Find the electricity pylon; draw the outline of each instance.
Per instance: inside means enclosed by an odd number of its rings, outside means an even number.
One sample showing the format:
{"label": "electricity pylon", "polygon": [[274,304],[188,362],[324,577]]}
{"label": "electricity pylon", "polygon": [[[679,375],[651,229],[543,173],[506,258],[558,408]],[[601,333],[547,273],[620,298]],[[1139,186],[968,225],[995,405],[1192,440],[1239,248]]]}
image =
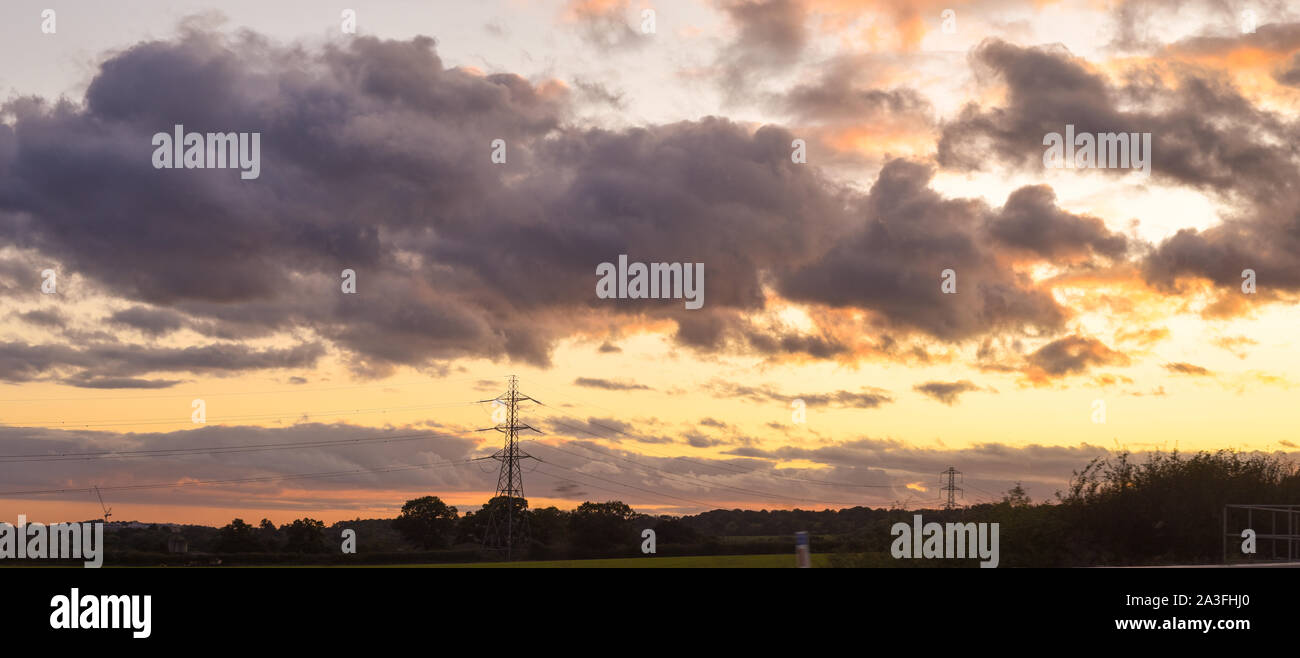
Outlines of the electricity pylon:
{"label": "electricity pylon", "polygon": [[497,430],[505,435],[504,447],[491,457],[501,463],[494,501],[504,497],[505,509],[500,511],[499,505],[489,504],[489,517],[483,540],[483,548],[505,551],[507,560],[513,559],[515,546],[527,544],[528,536],[527,509],[523,491],[521,460],[535,458],[519,449],[518,431],[524,430],[541,431],[520,422],[518,414],[518,402],[523,401],[538,401],[518,392],[516,376],[509,377],[509,387],[507,392],[495,398],[479,402],[493,402],[503,406],[504,417],[497,421],[497,426],[478,431]]}
{"label": "electricity pylon", "polygon": [[961,475],[961,472],[956,470],[951,466],[945,471],[939,474],[942,476],[947,476],[947,481],[945,486],[941,487],[942,490],[947,492],[947,499],[944,509],[948,510],[955,509],[957,505],[955,504],[954,494],[963,490],[955,486],[955,476]]}

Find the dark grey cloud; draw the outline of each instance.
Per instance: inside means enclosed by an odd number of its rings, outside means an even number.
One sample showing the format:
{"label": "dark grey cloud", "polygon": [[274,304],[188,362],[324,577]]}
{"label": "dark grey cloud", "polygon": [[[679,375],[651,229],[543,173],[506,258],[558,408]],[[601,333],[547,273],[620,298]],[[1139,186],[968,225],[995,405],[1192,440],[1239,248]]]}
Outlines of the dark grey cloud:
{"label": "dark grey cloud", "polygon": [[736,31],[734,39],[723,48],[716,66],[720,68],[719,80],[723,81],[724,88],[735,96],[753,85],[758,78],[771,72],[785,70],[796,64],[808,41],[809,35],[805,24],[808,12],[805,4],[799,0],[727,0],[720,5],[730,19]]}
{"label": "dark grey cloud", "polygon": [[857,79],[862,75],[861,62],[857,60],[835,61],[824,74],[813,82],[795,85],[780,96],[777,106],[801,121],[847,120],[856,123],[867,123],[874,118],[925,117],[934,112],[931,103],[917,91],[908,88],[884,89],[862,86]]}
{"label": "dark grey cloud", "polygon": [[[1146,281],[1160,290],[1178,292],[1181,278],[1196,277],[1211,280],[1226,294],[1240,285],[1243,269],[1254,269],[1265,282],[1261,299],[1270,298],[1268,290],[1300,291],[1300,231],[1295,230],[1300,192],[1293,183],[1300,175],[1295,144],[1300,127],[1295,121],[1251,103],[1230,81],[1211,71],[1190,67],[1175,68],[1176,82],[1167,87],[1155,70],[1137,72],[1115,85],[1061,48],[1025,48],[990,39],[971,52],[972,65],[1000,78],[1007,85],[1006,106],[985,109],[972,104],[944,128],[937,154],[943,167],[978,169],[997,163],[1033,169],[1042,168],[1043,136],[1073,123],[1077,132],[1148,132],[1152,134],[1152,177],[1161,183],[1189,186],[1209,193],[1228,208],[1219,224],[1207,230],[1183,229],[1156,246],[1141,264]],[[1300,45],[1300,25],[1273,25],[1255,34],[1193,40],[1170,47],[1176,51],[1215,52],[1246,43],[1276,49]],[[1118,252],[1118,241],[1113,247],[1093,242],[1094,247]]]}
{"label": "dark grey cloud", "polygon": [[[1300,260],[1295,258],[1293,249],[1300,248],[1300,234],[1293,228],[1297,219],[1294,209],[1274,208],[1283,215],[1259,215],[1251,220],[1230,220],[1204,231],[1183,228],[1162,243],[1143,263],[1144,278],[1160,290],[1176,292],[1182,289],[1181,279],[1192,277],[1208,279],[1228,295],[1239,294],[1245,270],[1250,269],[1256,273],[1258,290],[1268,297],[1273,289],[1300,290]],[[1254,301],[1248,296],[1242,295],[1242,302]]]}
{"label": "dark grey cloud", "polygon": [[688,431],[683,436],[687,444],[692,447],[701,448],[711,447],[728,443],[724,440],[716,437],[712,437],[698,432]]}
{"label": "dark grey cloud", "polygon": [[1089,256],[1093,253],[1116,259],[1122,258],[1126,252],[1127,240],[1124,235],[1110,232],[1099,218],[1088,216],[1073,215],[1057,207],[1055,193],[1047,184],[1021,187],[1011,194],[1002,208],[990,221],[988,231],[993,238],[1006,246],[1028,250],[1039,256],[1056,261]]}
{"label": "dark grey cloud", "polygon": [[[1049,295],[1012,272],[1004,249],[1046,258],[1073,251],[1113,256],[1121,243],[1091,222],[1056,209],[1045,190],[1014,194],[1000,215],[977,200],[944,199],[928,187],[931,169],[906,162],[890,162],[866,197],[828,179],[818,168],[790,163],[791,131],[774,125],[754,129],[717,117],[617,131],[572,126],[573,99],[563,84],[445,67],[429,37],[395,42],[362,37],[317,49],[281,46],[251,33],[234,37],[191,27],[173,40],[142,42],[105,59],[80,104],[19,97],[3,106],[12,123],[0,124],[0,237],[84,277],[98,289],[131,305],[109,320],[154,337],[185,327],[222,342],[311,331],[359,374],[381,377],[400,365],[427,367],[461,357],[507,358],[545,366],[557,341],[577,330],[664,318],[677,323],[676,341],[698,349],[835,359],[850,357],[853,349],[829,331],[798,332],[755,325],[746,314],[763,308],[771,285],[797,301],[871,309],[876,328],[901,328],[953,340],[1013,328],[1058,329],[1065,315]],[[151,135],[179,123],[191,130],[261,132],[263,168],[259,179],[245,182],[231,170],[156,170],[150,165]],[[641,262],[703,262],[706,268],[705,309],[686,312],[679,300],[600,300],[595,297],[595,266],[622,255]],[[788,19],[794,3],[731,7],[752,24],[752,38],[796,49],[799,35],[762,27],[772,11]],[[996,229],[1033,215],[1049,228],[1018,245]],[[938,275],[946,267],[958,271],[960,295],[939,296]],[[894,98],[866,96],[859,102],[887,107],[917,103],[901,92]],[[358,294],[344,296],[338,287],[343,268],[356,270]],[[489,145],[497,138],[507,141],[507,164],[492,165]],[[130,377],[157,370],[116,368],[93,376]],[[826,101],[810,89],[800,97],[808,108]],[[28,286],[39,271],[13,271]],[[149,368],[169,367],[156,351]]]}
{"label": "dark grey cloud", "polygon": [[[998,330],[1024,330],[1053,331],[1059,329],[1067,315],[1046,290],[1037,287],[1010,268],[1010,262],[999,253],[996,242],[981,226],[991,218],[991,210],[979,200],[944,198],[928,186],[934,170],[918,163],[896,160],[887,164],[858,210],[865,219],[861,227],[843,239],[820,260],[786,276],[777,283],[780,291],[786,298],[835,306],[872,309],[884,326],[916,330],[946,340],[959,340]],[[950,269],[956,274],[957,294],[943,294],[940,284],[942,271]],[[1018,201],[1009,201],[1014,214]]]}
{"label": "dark grey cloud", "polygon": [[830,359],[851,353],[852,348],[836,337],[821,335],[812,335],[792,333],[778,333],[766,330],[759,330],[747,325],[741,332],[750,347],[759,353],[768,355],[803,354],[818,359]]}
{"label": "dark grey cloud", "polygon": [[[163,305],[183,302],[263,302],[314,293],[309,304],[278,304],[256,322],[277,329],[328,317],[333,306],[321,293],[331,288],[337,292],[338,271],[351,266],[361,272],[361,289],[378,294],[384,285],[382,259],[393,256],[378,240],[380,224],[400,235],[411,227],[420,232],[429,230],[425,212],[416,208],[437,207],[453,215],[453,209],[475,195],[484,196],[500,181],[488,175],[488,134],[520,144],[523,134],[542,134],[557,125],[557,100],[545,97],[523,79],[507,75],[478,76],[442,67],[427,37],[400,43],[363,38],[308,58],[253,37],[235,43],[208,33],[189,33],[176,42],[142,42],[105,62],[87,91],[85,108],[21,101],[6,105],[16,125],[0,127],[0,209],[31,215],[30,225],[13,216],[0,229],[124,296]],[[181,122],[190,130],[255,131],[263,134],[263,177],[248,185],[228,170],[154,170],[141,150],[150,151],[150,134]],[[301,275],[333,276],[335,285],[307,291],[289,282]],[[451,332],[474,330],[472,318],[453,312],[446,320]],[[81,201],[55,204],[58,189],[86,189]],[[390,288],[413,283],[411,275],[388,284]],[[226,312],[214,306],[204,310],[219,319]],[[380,208],[378,191],[394,205]],[[526,149],[517,148],[511,156],[526,160]]]}
{"label": "dark grey cloud", "polygon": [[1001,79],[1007,86],[1007,107],[987,109],[968,104],[956,119],[945,125],[938,147],[938,160],[943,166],[967,169],[982,169],[999,162],[1041,167],[1043,134],[1063,131],[1066,123],[1074,123],[1078,132],[1127,132],[1133,120],[1117,124],[1119,117],[1113,106],[1114,91],[1098,76],[1090,72],[1062,47],[1024,48],[995,39],[988,39],[973,49],[969,57],[975,70]]}
{"label": "dark grey cloud", "polygon": [[42,279],[40,275],[41,271],[49,267],[49,263],[41,264],[19,255],[0,258],[0,297],[9,298],[21,298],[34,299],[41,294],[40,288]]}
{"label": "dark grey cloud", "polygon": [[1280,83],[1291,86],[1300,87],[1300,53],[1294,55],[1276,72],[1275,77]]}
{"label": "dark grey cloud", "polygon": [[596,438],[614,442],[631,441],[650,444],[663,443],[673,443],[674,439],[668,436],[653,434],[631,423],[615,418],[605,418],[592,416],[585,419],[566,417],[552,417],[548,419],[551,426],[549,433],[585,440]]}
{"label": "dark grey cloud", "polygon": [[792,129],[806,140],[809,162],[842,170],[841,175],[856,178],[861,173],[874,173],[890,157],[849,137],[860,134],[880,134],[915,143],[921,150],[927,150],[938,128],[935,110],[929,100],[916,90],[905,87],[885,87],[886,71],[902,70],[904,60],[911,65],[923,65],[929,57],[914,55],[902,57],[881,53],[838,55],[808,68],[820,71],[815,77],[782,90],[768,94],[766,104],[770,111],[788,117]]}
{"label": "dark grey cloud", "polygon": [[1164,364],[1164,367],[1172,373],[1196,376],[1209,376],[1214,374],[1206,368],[1185,362],[1172,362]]}
{"label": "dark grey cloud", "polygon": [[57,310],[53,309],[39,309],[17,314],[17,317],[30,324],[47,328],[61,328],[67,325],[67,318]]}
{"label": "dark grey cloud", "polygon": [[584,387],[618,391],[637,390],[652,390],[651,387],[633,382],[611,380],[598,378],[578,377],[574,382],[575,385]]}
{"label": "dark grey cloud", "polygon": [[259,350],[238,344],[216,344],[178,348],[158,348],[142,349],[135,346],[106,345],[89,348],[86,352],[95,361],[94,371],[121,376],[151,372],[180,371],[199,373],[232,373],[250,369],[312,367],[325,351],[320,344],[308,343],[288,348]]}
{"label": "dark grey cloud", "polygon": [[[1220,193],[1262,191],[1293,172],[1292,148],[1285,144],[1295,127],[1282,118],[1249,102],[1230,84],[1209,73],[1180,68],[1178,85],[1166,87],[1154,70],[1134,75],[1117,87],[1061,47],[1022,47],[990,38],[971,52],[972,65],[1007,84],[1006,106],[991,108],[968,105],[956,119],[944,125],[937,156],[942,166],[963,169],[986,169],[997,163],[1034,170],[1042,169],[1043,139],[1048,132],[1063,133],[1067,124],[1075,125],[1075,133],[1152,133],[1151,176]],[[1101,169],[1121,175],[1128,171]]]}
{"label": "dark grey cloud", "polygon": [[978,386],[968,380],[960,380],[951,382],[933,381],[914,386],[915,390],[950,406],[956,403],[961,393],[983,390]]}
{"label": "dark grey cloud", "polygon": [[22,382],[36,380],[57,367],[71,365],[88,366],[89,362],[77,350],[63,345],[29,345],[25,343],[12,341],[0,344],[0,377],[9,382]]}
{"label": "dark grey cloud", "polygon": [[[789,132],[769,125],[756,131],[718,118],[618,131],[566,128],[570,99],[562,85],[444,67],[428,37],[400,43],[361,37],[319,51],[282,47],[254,35],[232,37],[191,29],[175,40],[139,43],[106,59],[90,85],[83,105],[20,98],[3,106],[14,122],[0,127],[0,235],[94,280],[101,289],[150,311],[125,310],[113,320],[156,334],[177,326],[168,309],[184,315],[183,326],[228,341],[308,328],[332,343],[357,372],[381,376],[397,365],[479,356],[548,363],[553,344],[584,320],[610,315],[688,317],[679,301],[596,300],[594,266],[627,253],[633,261],[707,263],[706,310],[762,307],[762,272],[812,260],[842,214],[841,191],[813,169],[789,163]],[[179,123],[193,130],[261,132],[263,165],[260,179],[245,182],[230,170],[153,170],[150,135]],[[346,267],[358,272],[358,295],[341,295],[339,273]],[[508,164],[490,163],[490,143],[506,139]]]}
{"label": "dark grey cloud", "polygon": [[304,368],[313,366],[325,351],[320,344],[308,343],[288,348],[259,350],[236,344],[214,344],[181,348],[151,347],[107,342],[75,347],[56,344],[31,344],[11,341],[0,343],[0,381],[20,382],[57,378],[74,385],[102,388],[163,387],[143,383],[134,376],[157,372],[182,372],[224,375],[249,370],[283,368]]}
{"label": "dark grey cloud", "polygon": [[[1048,499],[1066,484],[1072,472],[1096,457],[1109,457],[1110,451],[1099,446],[1013,446],[991,442],[958,449],[918,445],[890,439],[860,438],[813,447],[740,445],[726,449],[722,456],[695,456],[685,459],[643,453],[576,438],[552,447],[534,442],[527,449],[548,462],[528,474],[528,490],[581,500],[591,488],[605,494],[612,490],[635,507],[653,507],[680,512],[746,506],[848,507],[858,505],[883,506],[907,497],[914,501],[938,500],[938,474],[952,464],[965,473],[968,503],[995,497],[1021,480],[1036,500]],[[200,480],[293,476],[310,473],[370,470],[417,464],[435,464],[487,455],[497,447],[478,438],[431,432],[429,438],[411,441],[344,444],[331,447],[138,459],[102,459],[47,462],[0,463],[3,492],[99,486],[175,483],[183,479]],[[181,506],[282,508],[296,513],[317,508],[371,508],[377,501],[356,499],[355,491],[394,491],[391,513],[395,515],[404,499],[418,495],[490,491],[497,474],[472,465],[374,473],[355,472],[333,477],[165,489],[169,502]],[[313,423],[286,428],[208,426],[175,432],[129,433],[0,427],[0,453],[9,455],[248,446],[307,441],[338,441],[419,433],[418,427],[377,428]],[[182,520],[175,518],[139,518],[134,505],[156,506],[159,490],[104,491],[117,516],[151,522]],[[49,497],[35,494],[16,498],[45,501]],[[782,465],[794,461],[812,463],[812,467]]]}
{"label": "dark grey cloud", "polygon": [[793,355],[803,355],[819,359],[830,359],[851,354],[853,348],[838,337],[825,332],[801,333],[785,329],[757,325],[741,311],[728,309],[705,314],[687,315],[677,320],[678,329],[674,337],[681,344],[707,351],[736,350],[777,359]]}
{"label": "dark grey cloud", "polygon": [[706,389],[716,397],[739,398],[757,402],[778,402],[784,405],[801,399],[809,407],[819,407],[832,406],[850,408],[875,408],[894,401],[887,391],[865,387],[859,393],[845,390],[823,393],[785,394],[770,386],[752,386],[716,380],[707,384]]}
{"label": "dark grey cloud", "polygon": [[[285,428],[210,425],[193,429],[165,432],[66,431],[53,429],[0,427],[0,455],[46,455],[249,446],[312,441],[339,441],[337,446],[171,456],[164,458],[103,458],[57,461],[0,463],[1,492],[122,485],[175,483],[184,479],[197,480],[289,476],[311,473],[347,471],[462,460],[490,453],[494,446],[484,446],[481,439],[411,427],[376,428],[341,424],[305,423]],[[312,509],[330,498],[333,491],[401,489],[421,491],[490,489],[496,473],[486,475],[472,465],[378,473],[358,473],[326,478],[293,480],[219,487],[197,486],[103,493],[123,519],[135,518],[131,504],[154,506],[164,493],[168,502],[179,506],[202,505],[241,507],[256,501],[258,508],[277,507],[294,510]],[[345,443],[359,438],[420,435],[428,438],[386,442]],[[327,502],[330,507],[373,504],[344,501]],[[35,500],[49,500],[49,495],[24,497]],[[312,493],[305,498],[299,492],[305,489]],[[395,511],[402,501],[394,500]],[[141,519],[159,521],[180,519]]]}
{"label": "dark grey cloud", "polygon": [[[1276,11],[1285,7],[1285,0],[1267,0],[1263,3],[1249,8],[1256,10],[1257,22],[1255,32],[1242,32],[1241,12],[1209,0],[1208,5],[1218,4],[1217,8],[1224,11],[1222,15],[1226,20],[1219,26],[1226,28],[1213,33],[1195,35],[1163,46],[1160,50],[1161,54],[1178,54],[1220,56],[1242,48],[1258,49],[1264,51],[1286,53],[1300,48],[1300,23],[1281,23],[1270,20],[1289,12]],[[1185,3],[1180,0],[1162,0],[1167,3],[1166,8],[1176,11],[1184,10]],[[1141,0],[1129,0],[1136,3]]]}
{"label": "dark grey cloud", "polygon": [[106,377],[90,375],[85,373],[79,373],[73,377],[65,378],[62,382],[69,385],[81,388],[106,389],[159,389],[171,387],[181,382],[181,380],[149,379],[122,377]]}
{"label": "dark grey cloud", "polygon": [[624,109],[626,104],[624,100],[624,93],[611,90],[604,84],[597,81],[580,78],[575,78],[572,83],[582,99],[588,103],[607,105],[616,109]]}
{"label": "dark grey cloud", "polygon": [[587,496],[587,492],[579,485],[571,481],[561,481],[552,488],[552,492],[559,497],[571,499],[580,499]]}
{"label": "dark grey cloud", "polygon": [[1029,355],[1027,359],[1029,366],[1038,372],[1031,373],[1031,377],[1039,376],[1058,377],[1080,374],[1095,366],[1112,365],[1126,365],[1130,362],[1126,355],[1110,348],[1100,341],[1090,337],[1074,334],[1050,342]]}
{"label": "dark grey cloud", "polygon": [[109,322],[136,329],[150,336],[160,336],[180,329],[185,323],[185,315],[169,309],[157,309],[140,306],[134,306],[113,313],[108,319]]}

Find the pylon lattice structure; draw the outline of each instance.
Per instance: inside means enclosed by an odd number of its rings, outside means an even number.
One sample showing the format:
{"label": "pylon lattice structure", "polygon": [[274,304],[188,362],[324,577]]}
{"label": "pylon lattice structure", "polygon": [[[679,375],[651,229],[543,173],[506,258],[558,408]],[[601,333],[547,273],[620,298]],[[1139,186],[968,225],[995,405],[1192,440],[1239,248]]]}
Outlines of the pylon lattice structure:
{"label": "pylon lattice structure", "polygon": [[[523,430],[541,431],[519,421],[518,402],[537,400],[519,393],[517,378],[511,375],[507,392],[495,398],[480,402],[491,402],[504,406],[505,418],[495,426],[480,431],[497,430],[505,435],[504,447],[491,457],[501,463],[495,495],[489,506],[489,516],[482,543],[485,549],[504,551],[508,560],[513,558],[518,547],[527,545],[529,532],[520,461],[524,459],[537,459],[519,449],[518,433]],[[498,501],[504,497],[504,510]]]}
{"label": "pylon lattice structure", "polygon": [[958,506],[955,501],[955,494],[960,492],[964,493],[962,489],[956,486],[956,480],[957,476],[962,476],[961,472],[951,466],[945,471],[940,473],[941,477],[946,475],[946,484],[940,489],[947,492],[947,499],[943,509],[949,510],[954,509]]}

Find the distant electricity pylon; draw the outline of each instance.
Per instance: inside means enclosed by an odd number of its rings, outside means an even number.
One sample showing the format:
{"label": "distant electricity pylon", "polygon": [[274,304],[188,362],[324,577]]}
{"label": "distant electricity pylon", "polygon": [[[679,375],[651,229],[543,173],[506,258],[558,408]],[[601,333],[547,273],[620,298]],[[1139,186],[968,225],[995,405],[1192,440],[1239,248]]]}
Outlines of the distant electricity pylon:
{"label": "distant electricity pylon", "polygon": [[940,489],[947,492],[947,498],[944,509],[949,510],[956,508],[955,495],[958,491],[964,493],[962,489],[956,486],[955,481],[956,476],[960,476],[961,472],[956,470],[951,466],[945,471],[939,474],[946,477],[946,484]]}
{"label": "distant electricity pylon", "polygon": [[494,501],[504,497],[505,509],[501,511],[500,504],[490,504],[488,521],[483,540],[484,548],[505,551],[507,560],[513,559],[515,546],[527,544],[528,536],[527,514],[520,464],[521,459],[537,459],[519,449],[518,432],[524,429],[542,433],[529,425],[520,423],[517,406],[520,401],[537,401],[518,392],[516,376],[509,377],[509,387],[507,392],[492,399],[479,401],[504,404],[505,418],[494,427],[478,431],[497,430],[505,435],[505,446],[491,457],[501,462]]}

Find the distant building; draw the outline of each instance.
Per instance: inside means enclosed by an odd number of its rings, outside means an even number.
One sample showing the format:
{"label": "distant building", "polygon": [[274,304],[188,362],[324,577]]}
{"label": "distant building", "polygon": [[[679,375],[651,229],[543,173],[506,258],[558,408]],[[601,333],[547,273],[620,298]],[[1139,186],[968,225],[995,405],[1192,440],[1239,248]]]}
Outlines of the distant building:
{"label": "distant building", "polygon": [[188,549],[188,541],[174,529],[172,534],[168,537],[167,544],[167,549],[168,553],[187,553]]}
{"label": "distant building", "polygon": [[115,528],[138,529],[145,529],[149,528],[151,524],[144,523],[137,521],[113,521],[105,524],[106,530]]}

